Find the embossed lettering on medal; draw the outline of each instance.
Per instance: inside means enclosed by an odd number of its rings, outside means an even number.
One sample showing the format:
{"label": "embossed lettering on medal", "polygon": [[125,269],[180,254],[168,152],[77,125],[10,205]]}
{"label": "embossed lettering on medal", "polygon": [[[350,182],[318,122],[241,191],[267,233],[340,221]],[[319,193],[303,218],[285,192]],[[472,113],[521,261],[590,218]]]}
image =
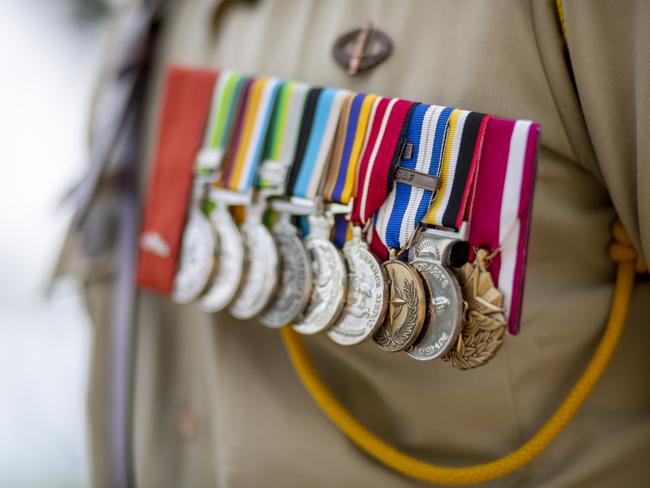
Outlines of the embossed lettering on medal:
{"label": "embossed lettering on medal", "polygon": [[385,316],[387,305],[386,299],[388,294],[386,281],[380,263],[369,250],[367,244],[361,239],[361,227],[353,226],[353,238],[344,245],[343,252],[348,268],[348,287],[345,307],[338,320],[326,334],[335,342],[342,345],[351,345],[358,344],[370,338],[381,324]]}
{"label": "embossed lettering on medal", "polygon": [[268,308],[260,315],[260,322],[266,326],[275,328],[284,326],[297,319],[302,313],[307,305],[310,296],[312,285],[312,278],[311,259],[298,235],[297,229],[291,224],[289,214],[282,213],[271,231],[277,246],[281,262],[280,280],[276,294]]}
{"label": "embossed lettering on medal", "polygon": [[345,302],[347,279],[347,273],[344,260],[340,252],[329,239],[329,234],[333,221],[332,216],[316,215],[309,216],[310,234],[305,240],[305,246],[311,256],[313,281],[309,303],[303,317],[294,324],[294,329],[303,334],[314,334],[327,329],[333,324],[341,312]]}

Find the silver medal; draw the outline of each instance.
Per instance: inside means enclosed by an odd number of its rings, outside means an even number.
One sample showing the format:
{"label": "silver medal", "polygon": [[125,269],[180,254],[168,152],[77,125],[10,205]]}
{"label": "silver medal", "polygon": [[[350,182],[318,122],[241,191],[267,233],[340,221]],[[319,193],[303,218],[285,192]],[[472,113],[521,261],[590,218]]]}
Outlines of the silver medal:
{"label": "silver medal", "polygon": [[269,231],[264,225],[261,218],[264,210],[262,206],[255,204],[247,208],[247,219],[241,227],[241,234],[243,239],[247,264],[240,288],[229,308],[229,312],[233,317],[244,320],[252,318],[264,310],[269,303],[275,291],[277,282],[279,258],[275,243]]}
{"label": "silver medal", "polygon": [[414,260],[410,264],[421,273],[427,292],[427,312],[425,322],[421,332],[413,345],[405,351],[416,360],[430,360],[438,358],[447,353],[456,343],[459,334],[462,328],[463,310],[463,299],[459,284],[456,278],[449,268],[443,265],[457,240],[440,238],[429,236],[424,233],[419,238],[412,248]]}
{"label": "silver medal", "polygon": [[244,269],[244,248],[240,233],[226,205],[218,202],[216,207],[210,215],[212,225],[218,237],[219,246],[217,250],[219,266],[212,281],[207,290],[198,301],[198,307],[202,310],[208,312],[214,312],[222,310],[231,302],[239,287]]}
{"label": "silver medal", "polygon": [[174,281],[171,297],[176,303],[189,303],[195,300],[206,287],[216,268],[215,252],[217,241],[214,231],[208,219],[198,207],[193,205],[190,211],[183,235],[181,246],[178,269]]}
{"label": "silver medal", "polygon": [[344,260],[340,252],[329,239],[330,230],[333,223],[333,216],[329,215],[309,215],[310,233],[305,240],[305,246],[311,255],[313,282],[310,300],[303,317],[294,324],[293,328],[303,334],[314,334],[327,329],[335,322],[342,310],[345,301],[347,280],[347,274]]}
{"label": "silver medal", "polygon": [[335,342],[342,345],[351,345],[358,344],[372,337],[384,319],[387,306],[387,282],[384,276],[380,263],[369,250],[367,244],[361,237],[361,228],[356,226],[353,229],[353,238],[344,245],[343,251],[348,269],[348,287],[345,307],[339,319],[326,334]]}
{"label": "silver medal", "polygon": [[262,313],[259,319],[261,323],[268,327],[277,328],[289,324],[298,318],[307,306],[312,286],[312,273],[310,257],[298,235],[298,231],[290,221],[290,216],[286,213],[281,213],[272,230],[272,234],[277,246],[281,262],[280,280],[276,294],[268,308]]}

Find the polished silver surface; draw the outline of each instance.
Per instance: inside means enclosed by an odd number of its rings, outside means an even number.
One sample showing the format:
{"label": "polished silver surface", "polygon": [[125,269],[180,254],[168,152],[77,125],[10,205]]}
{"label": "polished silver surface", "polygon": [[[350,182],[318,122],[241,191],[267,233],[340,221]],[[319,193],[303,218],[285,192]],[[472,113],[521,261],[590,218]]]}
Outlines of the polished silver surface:
{"label": "polished silver surface", "polygon": [[305,240],[305,246],[311,256],[313,275],[313,284],[309,303],[303,317],[294,323],[293,329],[303,334],[314,334],[327,329],[335,322],[342,310],[345,302],[347,279],[347,272],[342,254],[329,239],[329,234],[334,220],[331,214],[326,215],[309,215],[310,234]]}
{"label": "polished silver surface", "polygon": [[387,306],[387,283],[379,262],[375,256],[369,251],[368,246],[361,236],[361,228],[356,225],[353,229],[353,237],[342,247],[348,270],[348,287],[345,306],[338,320],[327,332],[328,336],[335,342],[342,345],[352,345],[361,343],[370,338],[377,330],[384,318]]}
{"label": "polished silver surface", "polygon": [[421,274],[427,293],[427,312],[423,328],[413,345],[406,350],[409,356],[418,360],[430,360],[438,358],[449,352],[455,344],[462,327],[463,309],[463,300],[460,288],[456,278],[450,270],[438,262],[430,260],[415,260],[410,263]]}
{"label": "polished silver surface", "polygon": [[193,205],[190,211],[183,235],[181,246],[178,269],[175,276],[171,298],[178,303],[189,303],[195,300],[206,287],[217,266],[215,252],[217,241],[213,228],[208,219],[199,208]]}
{"label": "polished silver surface", "polygon": [[247,207],[246,220],[240,229],[244,244],[246,260],[246,267],[240,288],[229,308],[230,315],[239,319],[249,319],[254,317],[264,310],[269,303],[275,292],[278,279],[279,258],[277,248],[269,230],[264,225],[261,220],[264,209],[259,203]]}
{"label": "polished silver surface", "polygon": [[197,303],[200,309],[207,312],[215,312],[225,309],[233,299],[240,285],[244,268],[244,247],[241,235],[226,205],[218,201],[216,208],[210,213],[210,220],[218,239],[217,253],[219,265],[213,278],[205,293],[201,296]]}
{"label": "polished silver surface", "polygon": [[308,303],[312,287],[312,274],[311,259],[301,240],[295,227],[290,221],[290,214],[280,214],[278,220],[273,227],[272,234],[277,246],[280,258],[280,279],[277,291],[270,305],[259,317],[260,322],[267,327],[277,328],[288,324],[299,318]]}

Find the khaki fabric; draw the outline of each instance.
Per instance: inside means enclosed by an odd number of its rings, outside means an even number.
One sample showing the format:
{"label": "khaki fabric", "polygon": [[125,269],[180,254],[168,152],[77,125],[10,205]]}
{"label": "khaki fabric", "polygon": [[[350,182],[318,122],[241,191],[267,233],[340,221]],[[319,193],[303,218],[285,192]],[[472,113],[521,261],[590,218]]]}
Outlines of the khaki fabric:
{"label": "khaki fabric", "polygon": [[[149,171],[164,70],[169,63],[236,68],[249,73],[268,74],[497,114],[539,122],[543,128],[521,335],[508,337],[502,350],[488,366],[463,373],[440,361],[422,363],[380,351],[373,343],[345,349],[317,336],[305,339],[324,378],[345,405],[374,432],[409,454],[430,462],[458,466],[489,461],[518,447],[543,424],[562,400],[586,364],[606,323],[616,269],[607,256],[610,224],[617,213],[645,255],[650,256],[649,130],[650,8],[646,2],[565,1],[570,64],[564,56],[562,36],[553,1],[471,0],[275,0],[233,3],[214,24],[215,0],[175,1],[164,32],[148,102],[143,172]],[[327,421],[302,388],[287,359],[278,333],[253,322],[239,322],[223,314],[211,316],[143,291],[138,308],[133,437],[136,481],[141,487],[404,487],[424,485],[392,472],[358,451]],[[621,344],[607,373],[580,413],[544,454],[523,470],[486,486],[561,487],[645,486],[650,476],[650,327],[650,287],[645,280],[637,285],[630,316]],[[96,487],[106,485],[102,385],[107,382],[107,321],[111,298],[107,282],[90,279],[87,288],[89,309],[96,327],[90,396]],[[360,25],[369,19],[394,41],[394,53],[385,63],[353,79],[332,60],[331,49],[337,36]]]}

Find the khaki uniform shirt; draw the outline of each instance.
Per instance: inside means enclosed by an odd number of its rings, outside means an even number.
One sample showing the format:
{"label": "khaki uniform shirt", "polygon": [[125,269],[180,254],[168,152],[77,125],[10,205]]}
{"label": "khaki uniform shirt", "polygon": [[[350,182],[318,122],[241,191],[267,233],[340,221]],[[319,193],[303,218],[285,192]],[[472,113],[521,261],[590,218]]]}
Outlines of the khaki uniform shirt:
{"label": "khaki uniform shirt", "polygon": [[[441,361],[419,363],[402,354],[386,354],[370,343],[345,349],[318,335],[304,340],[328,386],[364,425],[394,446],[424,461],[453,466],[487,462],[519,447],[549,418],[582,372],[606,324],[616,268],[607,255],[611,221],[618,214],[642,254],[650,255],[650,3],[641,0],[616,2],[564,1],[568,41],[568,58],[553,0],[435,0],[271,0],[233,3],[215,19],[216,0],[187,0],[174,2],[162,35],[149,92],[142,170],[148,175],[156,133],[164,68],[170,63],[229,68],[439,104],[539,122],[543,127],[521,334],[508,337],[495,359],[484,367],[462,373]],[[224,314],[209,315],[147,292],[140,293],[137,310],[133,421],[135,479],[140,487],[408,487],[425,485],[396,474],[360,452],[325,418],[303,388],[289,362],[278,333],[253,321],[239,322]],[[637,284],[623,340],[601,382],[574,420],[541,456],[523,469],[487,486],[564,487],[644,486],[650,478],[650,285],[642,280]],[[90,402],[95,486],[107,485],[106,420],[107,346],[112,281],[89,265],[85,274],[87,304],[95,327],[90,392]],[[352,78],[332,59],[332,45],[338,36],[369,21],[390,36],[395,50],[386,63]]]}

